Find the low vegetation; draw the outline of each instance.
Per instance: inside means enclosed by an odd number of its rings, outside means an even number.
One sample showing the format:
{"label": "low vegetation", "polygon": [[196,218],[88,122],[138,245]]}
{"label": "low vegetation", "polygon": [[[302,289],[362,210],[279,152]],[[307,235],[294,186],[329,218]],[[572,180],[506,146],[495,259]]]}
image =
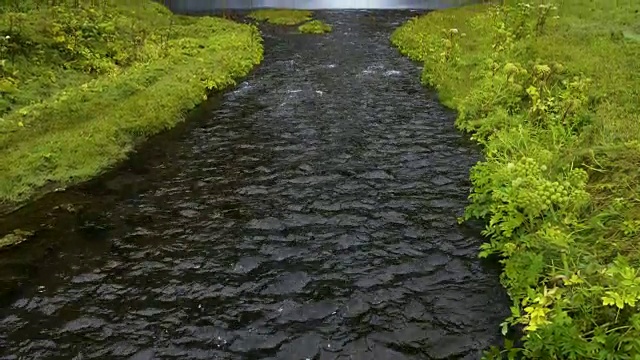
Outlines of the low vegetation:
{"label": "low vegetation", "polygon": [[313,20],[299,26],[298,28],[301,33],[318,34],[326,33],[332,31],[332,26],[323,22],[319,20]]}
{"label": "low vegetation", "polygon": [[262,40],[256,27],[210,17],[193,18],[174,15],[161,5],[151,1],[104,0],[42,1],[0,1],[0,204],[6,208],[33,197],[47,188],[77,183],[94,176],[125,157],[140,140],[174,126],[187,111],[203,101],[209,92],[234,84],[234,79],[248,73],[262,58]]}
{"label": "low vegetation", "polygon": [[545,1],[530,3],[524,1],[504,0],[501,5],[480,5],[435,12],[411,20],[392,35],[392,42],[405,54],[424,63],[423,83],[437,88],[444,103],[458,110],[457,126],[484,146],[485,159],[473,167],[471,203],[463,219],[486,219],[485,242],[479,256],[497,255],[504,267],[501,279],[513,301],[512,314],[503,324],[503,333],[519,342],[505,341],[505,346],[486,353],[490,358],[575,359],[640,359],[640,195],[640,23],[639,18],[640,0],[564,0],[555,5]]}
{"label": "low vegetation", "polygon": [[17,229],[10,233],[1,237],[0,238],[0,250],[4,250],[6,248],[17,245],[27,240],[33,233]]}
{"label": "low vegetation", "polygon": [[251,12],[248,17],[258,21],[265,21],[268,23],[275,25],[297,25],[311,20],[313,12],[305,10],[276,9],[262,9]]}

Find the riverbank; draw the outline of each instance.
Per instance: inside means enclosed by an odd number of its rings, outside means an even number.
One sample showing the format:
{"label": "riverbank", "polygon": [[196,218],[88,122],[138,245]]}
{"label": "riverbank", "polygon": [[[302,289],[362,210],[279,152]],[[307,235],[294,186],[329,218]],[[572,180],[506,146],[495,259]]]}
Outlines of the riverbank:
{"label": "riverbank", "polygon": [[148,137],[176,125],[187,111],[203,101],[209,93],[235,84],[234,80],[245,75],[262,60],[262,40],[256,27],[219,18],[178,16],[153,1],[133,2],[118,0],[92,5],[90,1],[70,2],[55,7],[29,2],[20,2],[13,6],[7,5],[0,18],[0,209],[6,211],[45,193],[90,179],[125,158],[134,146]]}
{"label": "riverbank", "polygon": [[504,348],[503,352],[518,352],[528,358],[631,359],[640,355],[640,313],[637,305],[640,295],[638,236],[640,232],[640,100],[640,79],[636,70],[640,68],[640,28],[638,20],[640,0],[622,2],[565,0],[561,6],[515,4],[509,0],[505,6],[474,6],[435,12],[411,20],[393,33],[392,42],[406,55],[425,64],[421,81],[438,89],[443,102],[460,113],[456,125],[484,146],[485,160],[477,164],[471,172],[473,187],[465,219],[478,218],[488,221],[481,256],[499,255],[504,268],[501,280],[513,300],[512,315],[503,325],[504,334],[512,329],[523,335],[520,349]]}

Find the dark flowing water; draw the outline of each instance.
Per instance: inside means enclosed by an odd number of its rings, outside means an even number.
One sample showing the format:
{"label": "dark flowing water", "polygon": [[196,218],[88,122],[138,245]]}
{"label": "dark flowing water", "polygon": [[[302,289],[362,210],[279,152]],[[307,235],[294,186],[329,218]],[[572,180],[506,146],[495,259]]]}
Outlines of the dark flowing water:
{"label": "dark flowing water", "polygon": [[479,154],[453,127],[453,114],[438,103],[433,94],[419,85],[419,66],[400,56],[389,44],[388,34],[412,13],[402,12],[344,11],[321,13],[335,28],[331,35],[311,36],[285,31],[267,31],[265,64],[233,91],[208,104],[190,124],[149,145],[124,168],[88,186],[61,196],[83,209],[72,215],[34,215],[38,211],[26,209],[13,217],[14,224],[33,222],[51,223],[32,241],[1,256],[0,267],[6,284],[13,280],[13,291],[5,291],[0,317],[0,359],[253,359],[479,359],[482,350],[500,341],[499,324],[507,314],[507,303],[495,269],[489,269],[475,257],[481,240],[475,230],[457,226],[456,217],[464,208],[469,189],[468,172]]}
{"label": "dark flowing water", "polygon": [[163,0],[164,4],[175,11],[184,12],[204,12],[222,9],[244,9],[267,8],[285,8],[308,9],[439,9],[466,5],[479,2],[479,0],[211,0],[207,1],[197,0]]}

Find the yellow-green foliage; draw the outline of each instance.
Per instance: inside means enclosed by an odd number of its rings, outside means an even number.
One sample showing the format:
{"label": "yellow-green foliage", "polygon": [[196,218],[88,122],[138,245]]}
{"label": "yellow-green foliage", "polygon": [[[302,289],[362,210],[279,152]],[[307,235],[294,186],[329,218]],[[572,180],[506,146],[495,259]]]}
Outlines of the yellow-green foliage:
{"label": "yellow-green foliage", "polygon": [[123,158],[139,140],[174,126],[186,111],[203,101],[209,91],[221,89],[234,84],[234,79],[248,73],[262,58],[262,40],[256,26],[239,24],[219,18],[206,17],[192,18],[173,15],[161,5],[151,1],[123,1],[81,2],[77,5],[43,6],[0,13],[0,37],[5,39],[0,48],[0,203],[11,204],[28,199],[45,185],[54,184],[63,186],[90,178]]}
{"label": "yellow-green foliage", "polygon": [[303,10],[275,9],[262,9],[251,12],[247,17],[260,21],[265,21],[271,24],[278,25],[296,25],[311,20],[312,15],[311,11]]}
{"label": "yellow-green foliage", "polygon": [[19,244],[27,240],[34,233],[20,230],[16,228],[13,232],[1,237],[0,238],[0,249],[2,249]]}
{"label": "yellow-green foliage", "polygon": [[[501,279],[513,300],[512,315],[502,326],[505,333],[513,326],[523,326],[525,343],[521,349],[513,349],[508,341],[502,355],[519,353],[528,359],[640,359],[640,252],[638,242],[640,235],[640,53],[638,12],[640,0],[563,0],[556,6],[543,2],[529,3],[511,0],[502,6],[481,5],[435,12],[412,20],[393,33],[392,42],[405,54],[424,63],[423,81],[439,90],[442,100],[460,113],[456,125],[484,145],[485,159],[472,169],[472,202],[464,217],[485,219],[488,242],[482,246],[481,256],[498,255],[505,267]],[[501,351],[494,348],[489,355],[496,356]]]}
{"label": "yellow-green foliage", "polygon": [[298,28],[301,33],[320,34],[329,32],[332,30],[332,26],[323,22],[319,20],[313,20],[299,26]]}

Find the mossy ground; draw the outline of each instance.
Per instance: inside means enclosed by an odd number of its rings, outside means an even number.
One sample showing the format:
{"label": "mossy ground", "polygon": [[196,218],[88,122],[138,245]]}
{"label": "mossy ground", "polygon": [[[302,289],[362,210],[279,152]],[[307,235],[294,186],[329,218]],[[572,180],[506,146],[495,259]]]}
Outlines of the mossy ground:
{"label": "mossy ground", "polygon": [[0,236],[0,250],[19,244],[27,240],[34,233],[18,230],[14,230],[13,232],[3,236]]}
{"label": "mossy ground", "polygon": [[305,22],[311,20],[313,12],[305,10],[277,9],[262,9],[251,12],[247,17],[260,21],[265,21],[274,25],[297,25]]}
{"label": "mossy ground", "polygon": [[640,357],[640,245],[640,72],[640,0],[563,0],[554,8],[546,3],[507,0],[503,6],[480,5],[434,12],[411,20],[393,34],[392,41],[404,54],[424,63],[423,82],[437,89],[443,102],[459,111],[458,128],[471,133],[484,146],[486,159],[472,170],[473,193],[466,217],[487,219],[487,241],[482,250],[481,256],[498,255],[504,267],[502,281],[513,300],[512,315],[504,324],[504,332],[513,327],[524,327],[523,348],[502,351],[519,352],[527,358],[546,359],[636,359]]}
{"label": "mossy ground", "polygon": [[318,34],[326,33],[332,31],[332,26],[323,22],[319,20],[313,20],[299,26],[298,29],[301,33]]}
{"label": "mossy ground", "polygon": [[111,0],[107,1],[58,1],[58,7],[39,2],[25,1],[4,5],[0,14],[0,205],[5,209],[31,198],[46,186],[64,186],[87,180],[123,159],[138,142],[178,123],[186,112],[204,100],[208,93],[234,84],[234,79],[246,75],[262,58],[262,40],[256,27],[213,17],[193,18],[173,15],[166,8],[152,1]]}

